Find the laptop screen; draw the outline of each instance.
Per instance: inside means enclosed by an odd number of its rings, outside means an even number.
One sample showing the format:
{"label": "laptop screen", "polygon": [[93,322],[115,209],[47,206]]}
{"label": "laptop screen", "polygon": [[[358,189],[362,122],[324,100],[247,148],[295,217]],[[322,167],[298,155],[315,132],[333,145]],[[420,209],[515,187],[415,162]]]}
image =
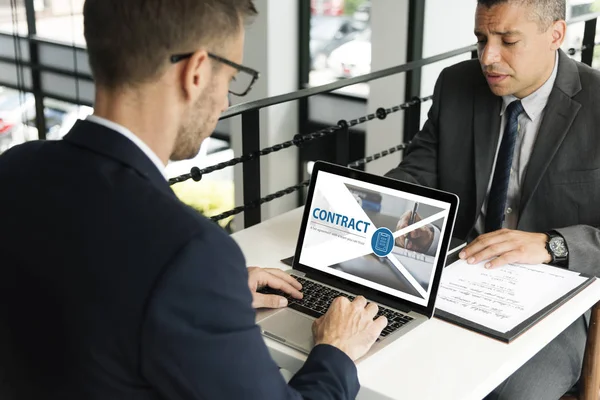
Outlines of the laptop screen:
{"label": "laptop screen", "polygon": [[434,276],[439,257],[446,257],[442,249],[442,239],[446,230],[451,204],[437,200],[321,171],[317,175],[311,203],[307,205],[310,209],[302,243],[299,262],[304,265],[367,287],[426,307],[431,293]]}

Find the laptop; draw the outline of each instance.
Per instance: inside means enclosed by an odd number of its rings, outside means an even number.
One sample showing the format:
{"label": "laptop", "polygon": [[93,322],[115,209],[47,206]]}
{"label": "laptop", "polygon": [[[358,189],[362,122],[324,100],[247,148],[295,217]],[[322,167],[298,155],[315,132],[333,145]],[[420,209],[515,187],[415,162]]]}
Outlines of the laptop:
{"label": "laptop", "polygon": [[[388,323],[375,344],[363,359],[373,354],[427,321],[433,316],[436,297],[449,246],[459,202],[458,197],[453,194],[320,161],[314,166],[292,266],[288,272],[302,284],[303,299],[298,300],[286,295],[288,308],[272,310],[258,310],[256,319],[263,335],[307,355],[314,346],[312,327],[314,320],[322,316],[336,297],[343,296],[351,300],[360,295],[380,306],[378,315],[386,315]],[[433,241],[428,248],[414,251],[405,239],[409,232],[425,226],[432,233]],[[409,225],[401,229],[397,228],[403,215],[408,215]],[[265,287],[261,293],[283,293]]]}

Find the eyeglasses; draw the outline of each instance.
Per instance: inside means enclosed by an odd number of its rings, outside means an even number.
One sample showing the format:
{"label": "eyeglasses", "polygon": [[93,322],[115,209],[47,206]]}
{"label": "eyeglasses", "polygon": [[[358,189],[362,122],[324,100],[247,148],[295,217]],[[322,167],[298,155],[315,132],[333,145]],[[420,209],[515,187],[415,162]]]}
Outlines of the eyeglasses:
{"label": "eyeglasses", "polygon": [[[254,83],[258,80],[260,73],[254,69],[238,64],[227,59],[211,53],[209,51],[208,56],[213,59],[236,69],[238,72],[230,84],[229,93],[239,96],[245,96],[251,89]],[[192,56],[195,53],[185,53],[187,54],[173,55],[170,58],[170,62],[174,64],[179,62]]]}

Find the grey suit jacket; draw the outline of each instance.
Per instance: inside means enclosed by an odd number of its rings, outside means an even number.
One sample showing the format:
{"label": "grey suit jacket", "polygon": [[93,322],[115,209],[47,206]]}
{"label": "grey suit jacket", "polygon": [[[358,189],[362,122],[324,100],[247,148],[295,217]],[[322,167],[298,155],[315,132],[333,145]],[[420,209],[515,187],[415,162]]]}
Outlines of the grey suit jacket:
{"label": "grey suit jacket", "polygon": [[[600,276],[600,165],[600,72],[572,60],[560,50],[557,77],[548,101],[521,190],[522,194],[520,216],[517,229],[532,232],[545,232],[554,228],[565,237],[569,251],[569,269]],[[477,60],[469,60],[444,69],[436,82],[432,107],[422,131],[417,134],[409,147],[401,164],[386,175],[395,178],[455,193],[461,198],[454,234],[464,239],[472,238],[475,223],[485,197],[499,138],[501,99],[490,91]]]}

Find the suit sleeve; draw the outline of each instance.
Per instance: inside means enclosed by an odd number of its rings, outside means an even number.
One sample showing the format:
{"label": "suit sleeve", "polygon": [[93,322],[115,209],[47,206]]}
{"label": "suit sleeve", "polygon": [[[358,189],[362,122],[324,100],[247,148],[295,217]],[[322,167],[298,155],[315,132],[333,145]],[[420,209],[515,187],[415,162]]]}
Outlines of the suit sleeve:
{"label": "suit sleeve", "polygon": [[600,229],[587,225],[577,225],[574,226],[556,229],[564,238],[569,252],[568,259],[568,268],[578,272],[587,274],[591,276],[599,276],[597,264],[600,257]]}
{"label": "suit sleeve", "polygon": [[416,134],[407,149],[403,160],[398,167],[388,172],[386,176],[396,179],[434,188],[438,187],[438,144],[440,103],[444,71],[442,71],[436,83],[433,98],[433,103],[428,113],[428,118],[422,130]]}
{"label": "suit sleeve", "polygon": [[145,323],[142,330],[141,366],[144,377],[163,397],[172,400],[223,399],[348,399],[356,397],[359,387],[356,367],[349,357],[335,347],[324,345],[315,347],[302,368],[287,385],[270,355],[255,320],[255,312],[251,305],[252,298],[248,287],[245,261],[237,245],[226,235],[217,234],[191,240],[175,257],[156,286],[148,306]]}

